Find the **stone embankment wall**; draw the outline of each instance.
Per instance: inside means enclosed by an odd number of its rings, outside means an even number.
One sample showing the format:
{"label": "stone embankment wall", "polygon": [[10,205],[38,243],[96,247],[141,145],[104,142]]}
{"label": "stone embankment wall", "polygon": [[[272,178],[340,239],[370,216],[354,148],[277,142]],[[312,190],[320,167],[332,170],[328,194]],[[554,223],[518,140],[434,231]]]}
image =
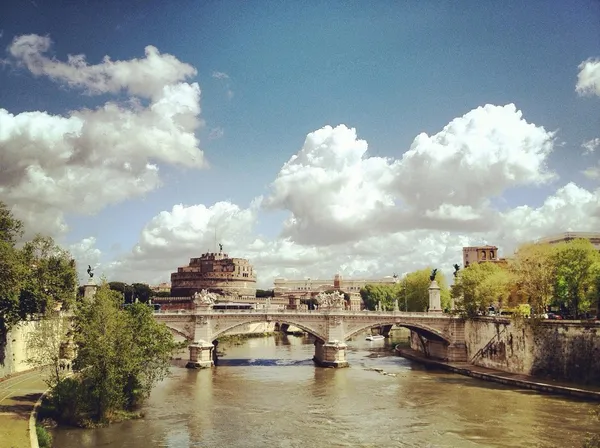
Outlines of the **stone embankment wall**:
{"label": "stone embankment wall", "polygon": [[[531,375],[544,378],[574,382],[582,384],[600,385],[600,324],[592,322],[578,321],[541,321],[524,319],[478,318],[467,321],[465,327],[465,338],[468,360],[471,364],[509,372]],[[413,337],[410,344],[413,349],[423,351],[418,339]],[[434,355],[437,351],[431,351],[429,355]]]}
{"label": "stone embankment wall", "polygon": [[30,321],[28,322],[22,322],[8,333],[4,344],[0,344],[0,370],[0,378],[16,373],[32,369],[25,361],[28,357],[26,345],[29,335],[36,329],[36,322]]}
{"label": "stone embankment wall", "polygon": [[512,372],[580,383],[600,385],[600,324],[592,322],[578,321],[545,321],[505,319],[478,319],[467,322],[465,334],[469,359],[473,364]]}

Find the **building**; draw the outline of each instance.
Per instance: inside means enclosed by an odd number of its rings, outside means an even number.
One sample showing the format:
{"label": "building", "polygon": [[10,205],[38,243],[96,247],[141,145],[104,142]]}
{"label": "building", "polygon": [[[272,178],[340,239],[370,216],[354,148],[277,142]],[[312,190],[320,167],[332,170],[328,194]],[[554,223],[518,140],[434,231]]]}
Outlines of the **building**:
{"label": "building", "polygon": [[239,258],[230,258],[228,254],[222,252],[222,245],[219,253],[206,253],[197,258],[192,258],[187,266],[178,267],[177,272],[171,273],[171,297],[190,297],[195,293],[204,289],[231,299],[251,299],[254,303],[256,295],[256,277],[252,266],[247,259]]}
{"label": "building", "polygon": [[501,263],[505,261],[504,259],[498,257],[498,249],[496,246],[487,245],[483,246],[479,246],[463,247],[463,267],[468,267],[471,263],[488,262],[497,262]]}
{"label": "building", "polygon": [[596,249],[600,251],[600,232],[564,232],[562,233],[541,238],[535,241],[537,243],[542,243],[555,244],[563,242],[571,241],[577,239],[586,239],[590,241]]}
{"label": "building", "polygon": [[170,283],[164,282],[163,282],[156,285],[150,286],[151,290],[156,293],[160,293],[165,292],[170,293],[171,287]]}
{"label": "building", "polygon": [[332,279],[294,279],[276,278],[274,281],[274,296],[272,300],[272,304],[283,305],[292,308],[297,307],[299,302],[313,298],[321,292],[336,290],[350,295],[350,309],[355,310],[360,310],[362,306],[362,300],[360,296],[360,289],[367,284],[394,284],[399,281],[397,276],[385,277],[381,279],[344,279],[340,274],[336,274]]}

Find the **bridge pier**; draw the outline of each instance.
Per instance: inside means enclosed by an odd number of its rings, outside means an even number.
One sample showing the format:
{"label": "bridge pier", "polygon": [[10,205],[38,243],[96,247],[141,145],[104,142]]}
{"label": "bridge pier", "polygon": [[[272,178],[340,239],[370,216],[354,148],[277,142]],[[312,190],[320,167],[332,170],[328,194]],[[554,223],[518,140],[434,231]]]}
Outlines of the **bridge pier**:
{"label": "bridge pier", "polygon": [[348,367],[349,365],[346,359],[346,352],[347,346],[344,342],[335,341],[326,343],[318,339],[314,342],[315,348],[315,353],[313,360],[317,366],[339,368]]}
{"label": "bridge pier", "polygon": [[190,357],[189,361],[186,365],[187,368],[193,368],[197,369],[208,368],[212,367],[214,364],[214,356],[213,352],[215,348],[214,345],[205,341],[197,341],[189,345]]}

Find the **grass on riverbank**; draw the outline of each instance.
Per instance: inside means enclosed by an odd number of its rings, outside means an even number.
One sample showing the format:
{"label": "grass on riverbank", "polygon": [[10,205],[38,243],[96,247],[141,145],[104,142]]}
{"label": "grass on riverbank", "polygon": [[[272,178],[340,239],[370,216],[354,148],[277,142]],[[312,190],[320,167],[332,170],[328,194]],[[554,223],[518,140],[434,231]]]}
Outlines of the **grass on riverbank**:
{"label": "grass on riverbank", "polygon": [[45,427],[38,423],[36,425],[36,434],[38,442],[40,448],[52,448],[52,444],[53,440],[52,436]]}
{"label": "grass on riverbank", "polygon": [[[114,411],[108,415],[106,419],[98,422],[86,417],[85,415],[79,415],[74,419],[67,422],[63,422],[53,404],[49,398],[45,396],[38,411],[38,419],[40,423],[36,425],[45,430],[46,426],[52,428],[59,426],[71,426],[83,428],[90,428],[103,427],[113,423],[118,423],[129,420],[139,419],[144,417],[143,413],[136,411],[120,410]],[[49,448],[51,445],[51,435],[50,442]],[[40,447],[42,445],[40,438]]]}

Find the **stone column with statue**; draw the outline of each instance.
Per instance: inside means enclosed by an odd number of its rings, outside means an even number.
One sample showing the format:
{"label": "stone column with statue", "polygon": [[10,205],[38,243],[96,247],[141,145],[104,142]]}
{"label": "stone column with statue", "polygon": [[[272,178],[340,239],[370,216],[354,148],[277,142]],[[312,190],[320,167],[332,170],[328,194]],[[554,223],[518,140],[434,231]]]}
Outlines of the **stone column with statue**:
{"label": "stone column with statue", "polygon": [[196,292],[193,297],[194,306],[197,314],[195,318],[194,329],[194,341],[189,347],[190,357],[186,367],[191,368],[208,368],[214,366],[215,351],[215,347],[212,341],[212,327],[208,319],[201,314],[212,313],[213,306],[217,299],[217,295],[206,290],[200,292]]}
{"label": "stone column with statue", "polygon": [[433,269],[430,278],[431,282],[429,288],[429,307],[428,312],[437,313],[442,313],[441,302],[441,289],[437,283],[435,279],[437,274],[437,269]]}
{"label": "stone column with statue", "polygon": [[92,268],[91,265],[88,265],[87,274],[88,272],[89,277],[87,282],[84,286],[84,294],[83,292],[84,299],[90,299],[94,297],[96,293],[98,287],[93,278],[94,277],[94,273]]}

